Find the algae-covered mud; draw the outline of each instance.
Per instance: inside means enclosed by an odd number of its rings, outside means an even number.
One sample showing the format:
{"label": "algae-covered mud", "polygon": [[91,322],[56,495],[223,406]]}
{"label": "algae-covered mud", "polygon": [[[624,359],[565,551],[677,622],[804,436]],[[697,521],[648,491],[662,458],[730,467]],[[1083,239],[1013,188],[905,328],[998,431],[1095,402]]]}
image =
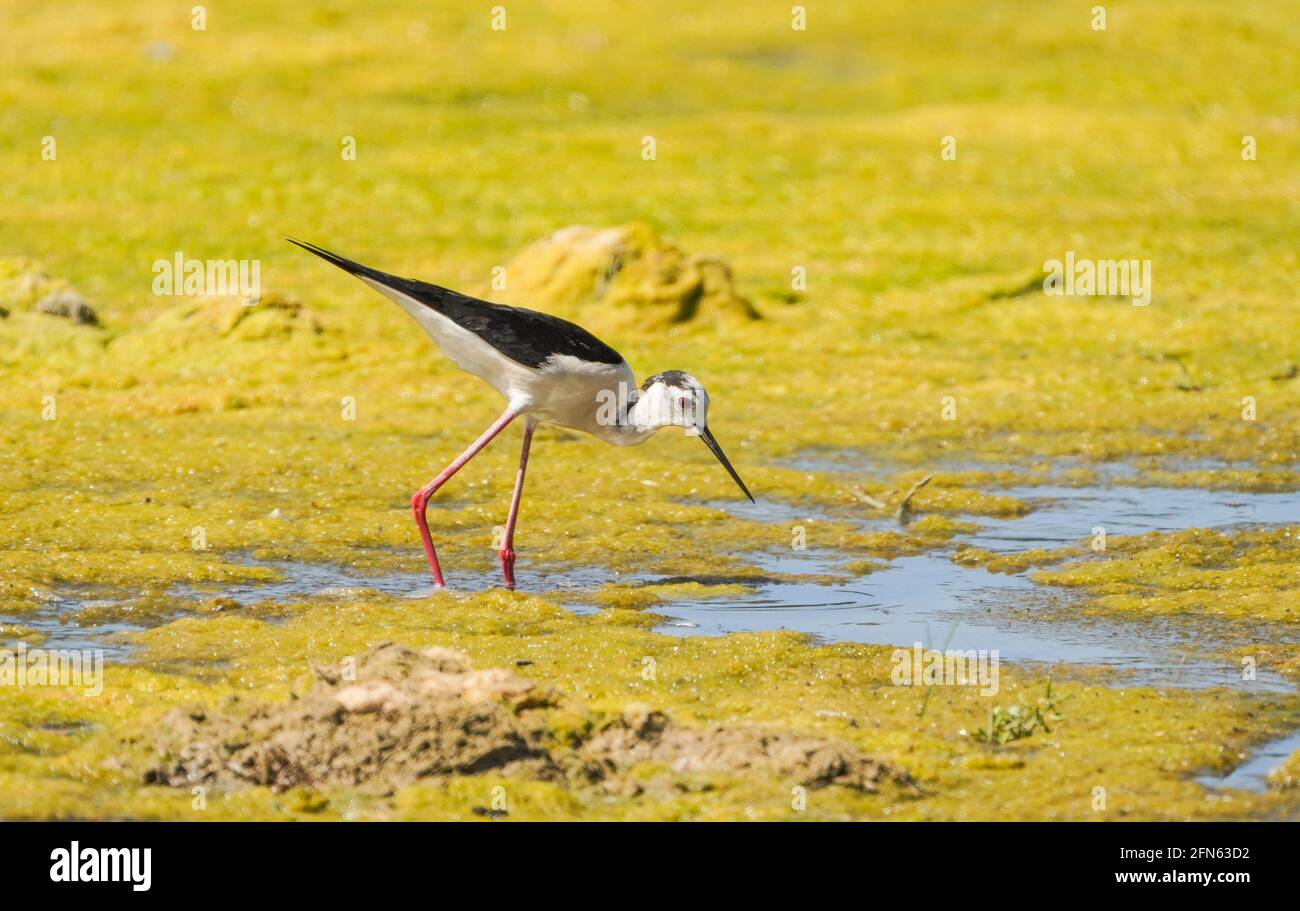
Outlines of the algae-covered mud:
{"label": "algae-covered mud", "polygon": [[[213,6],[204,16],[154,1],[36,6],[0,1],[0,759],[0,818],[220,820],[1098,820],[1295,819],[1300,813],[1300,334],[1297,323],[1300,24],[1277,3],[1130,2],[1100,30],[1083,7],[1002,3],[809,4],[804,25],[756,4],[510,4],[500,29],[489,7],[423,3]],[[758,501],[750,504],[700,443],[666,430],[640,447],[616,447],[546,424],[535,434],[516,542],[518,591],[502,590],[496,563],[522,435],[513,425],[435,496],[427,515],[450,588],[434,590],[411,516],[410,497],[501,414],[498,395],[445,359],[398,307],[283,240],[308,239],[370,265],[581,322],[621,352],[638,376],[685,369],[709,386],[710,425]]]}

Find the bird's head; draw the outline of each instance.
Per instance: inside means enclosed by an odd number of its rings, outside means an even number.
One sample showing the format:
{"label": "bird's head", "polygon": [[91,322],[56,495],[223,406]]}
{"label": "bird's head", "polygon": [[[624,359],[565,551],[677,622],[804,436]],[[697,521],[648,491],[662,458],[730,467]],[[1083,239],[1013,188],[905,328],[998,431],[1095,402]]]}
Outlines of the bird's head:
{"label": "bird's head", "polygon": [[636,425],[651,428],[678,426],[683,427],[687,434],[700,437],[752,503],[753,498],[708,428],[709,396],[703,385],[693,376],[682,371],[670,370],[650,376],[643,384],[633,407]]}

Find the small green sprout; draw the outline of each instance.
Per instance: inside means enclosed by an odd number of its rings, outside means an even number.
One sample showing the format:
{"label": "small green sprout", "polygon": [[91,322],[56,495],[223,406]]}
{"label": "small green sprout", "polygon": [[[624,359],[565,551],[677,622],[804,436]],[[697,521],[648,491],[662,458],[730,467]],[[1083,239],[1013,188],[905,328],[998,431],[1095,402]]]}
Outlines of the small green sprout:
{"label": "small green sprout", "polygon": [[1026,702],[1022,694],[1019,703],[1008,707],[994,707],[989,714],[987,728],[981,727],[974,734],[975,739],[989,744],[1002,745],[1029,737],[1039,730],[1050,733],[1050,723],[1062,721],[1064,717],[1059,708],[1070,696],[1053,696],[1051,680],[1047,680],[1045,694],[1032,704]]}

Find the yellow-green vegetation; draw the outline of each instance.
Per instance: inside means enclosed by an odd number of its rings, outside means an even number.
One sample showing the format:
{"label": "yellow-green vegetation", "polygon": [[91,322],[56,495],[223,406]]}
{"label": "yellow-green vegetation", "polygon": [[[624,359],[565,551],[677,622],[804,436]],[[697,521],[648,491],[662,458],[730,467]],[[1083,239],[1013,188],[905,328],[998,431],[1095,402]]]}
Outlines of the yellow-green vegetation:
{"label": "yellow-green vegetation", "polygon": [[[220,586],[276,579],[265,559],[340,563],[371,572],[423,568],[407,500],[500,411],[495,394],[448,363],[387,300],[282,241],[300,236],[380,268],[574,316],[601,327],[638,373],[686,368],[710,388],[712,427],[758,498],[808,511],[807,547],[853,558],[852,573],[950,544],[974,516],[1022,516],[1030,505],[992,489],[1060,476],[1086,483],[1106,460],[1131,460],[1140,483],[1295,491],[1300,412],[1295,319],[1300,22],[1269,0],[1196,3],[1130,0],[1095,32],[1084,7],[997,2],[833,2],[810,5],[807,31],[791,30],[788,9],[741,3],[519,2],[496,32],[487,7],[397,0],[384,4],[223,2],[196,31],[187,7],[149,1],[0,3],[0,614],[5,642],[40,642],[24,620],[69,592],[93,603],[70,620],[137,623],[132,661],[111,666],[102,697],[53,686],[4,691],[0,719],[0,817],[472,817],[496,783],[510,791],[511,818],[775,818],[796,815],[785,781],[684,775],[675,794],[593,795],[546,783],[464,778],[406,788],[387,801],[363,795],[230,791],[196,812],[189,792],[141,785],[157,723],[175,705],[288,697],[316,661],[334,661],[384,640],[460,647],[486,668],[531,660],[520,672],[560,688],[591,717],[644,701],[687,721],[759,722],[839,737],[912,773],[925,793],[905,802],[833,788],[810,794],[801,818],[1186,818],[1294,813],[1297,791],[1209,800],[1190,776],[1300,722],[1296,698],[1114,687],[1055,675],[1064,721],[996,750],[972,738],[994,705],[1038,697],[1046,678],[1004,666],[999,696],[943,686],[918,717],[922,691],[889,686],[889,649],[809,643],[785,632],[683,640],[653,633],[650,611],[683,597],[733,596],[769,577],[763,553],[791,547],[791,523],[715,508],[739,495],[701,445],[666,432],[641,448],[617,451],[553,428],[538,432],[518,539],[521,587],[546,591],[547,569],[601,569],[593,616],[571,616],[552,595],[338,596],[240,606]],[[1295,620],[1294,531],[1145,536],[1038,569],[1036,580],[1079,588],[1107,613],[1223,616],[1236,622]],[[503,521],[519,436],[510,431],[433,500],[429,521],[451,581],[494,571],[493,528]],[[1152,260],[1153,301],[1043,295],[1042,264],[1065,255]],[[609,246],[557,285],[523,249],[573,224],[628,229],[618,242],[634,251],[603,295],[585,285]],[[176,255],[261,262],[262,299],[155,296],[152,264]],[[98,326],[36,311],[46,294],[76,289],[95,308]],[[790,458],[813,449],[842,453],[873,475],[791,468]],[[901,526],[861,497],[890,505],[933,469]],[[1022,572],[1045,554],[986,559],[970,551],[968,563]],[[651,588],[626,584],[633,571],[677,580]]]}
{"label": "yellow-green vegetation", "polygon": [[1198,529],[1174,533],[1155,533],[1134,537],[1111,537],[1103,554],[1038,571],[1032,576],[1038,581],[1053,585],[1084,588],[1095,595],[1094,609],[1145,614],[1187,614],[1199,617],[1215,616],[1254,622],[1300,623],[1300,579],[1295,570],[1300,557],[1300,526],[1229,533]]}
{"label": "yellow-green vegetation", "polygon": [[1273,787],[1285,789],[1291,789],[1300,786],[1300,750],[1293,754],[1282,764],[1269,773],[1268,780]]}
{"label": "yellow-green vegetation", "polygon": [[717,257],[689,255],[658,237],[646,225],[634,224],[610,229],[579,225],[565,228],[524,248],[505,266],[506,286],[498,289],[503,302],[525,306],[539,300],[549,301],[549,311],[576,321],[596,332],[635,330],[665,331],[700,318],[725,324],[759,318],[753,306],[736,292],[730,268]]}
{"label": "yellow-green vegetation", "polygon": [[1278,644],[1269,643],[1262,645],[1258,644],[1228,650],[1227,654],[1235,661],[1250,660],[1256,668],[1274,671],[1291,680],[1300,680],[1300,645],[1293,643]]}
{"label": "yellow-green vegetation", "polygon": [[[143,652],[132,666],[111,668],[102,697],[46,688],[25,689],[9,700],[2,724],[0,815],[135,815],[171,818],[259,818],[264,816],[474,818],[474,806],[491,806],[493,786],[506,786],[511,818],[585,817],[590,818],[1198,818],[1283,811],[1287,794],[1237,795],[1230,800],[1212,799],[1188,775],[1198,769],[1223,768],[1253,742],[1300,722],[1300,704],[1290,697],[1267,700],[1220,691],[1203,695],[1145,689],[1117,689],[1077,680],[1052,684],[1064,719],[1029,737],[996,749],[975,740],[992,704],[1034,701],[1044,693],[1045,679],[1003,668],[1000,693],[987,699],[970,687],[941,687],[927,699],[924,689],[892,686],[890,648],[844,645],[811,648],[796,635],[776,632],[713,638],[672,639],[647,631],[649,615],[618,609],[581,619],[540,597],[497,592],[474,597],[319,599],[299,603],[292,616],[278,623],[235,615],[180,620],[138,636]],[[205,811],[195,811],[191,791],[142,785],[140,771],[154,761],[157,723],[171,708],[198,702],[216,705],[235,692],[273,700],[306,690],[312,678],[309,663],[334,663],[374,645],[379,635],[417,647],[440,645],[465,650],[479,667],[508,667],[554,688],[579,708],[553,721],[559,737],[634,703],[651,703],[683,722],[778,725],[845,741],[910,771],[923,789],[919,797],[867,794],[836,787],[808,791],[806,810],[795,810],[791,783],[752,775],[684,775],[668,793],[622,796],[533,782],[471,777],[404,788],[391,798],[339,789],[306,801],[300,792],[276,795],[260,787],[209,794]],[[1106,789],[1105,810],[1093,808],[1096,787]],[[209,674],[176,673],[177,667],[207,668]]]}
{"label": "yellow-green vegetation", "polygon": [[981,566],[990,572],[1003,573],[1022,573],[1035,566],[1057,563],[1070,557],[1086,553],[1086,548],[1074,547],[1054,549],[1036,548],[1016,553],[994,553],[981,548],[970,546],[959,546],[952,555],[953,561],[964,566]]}

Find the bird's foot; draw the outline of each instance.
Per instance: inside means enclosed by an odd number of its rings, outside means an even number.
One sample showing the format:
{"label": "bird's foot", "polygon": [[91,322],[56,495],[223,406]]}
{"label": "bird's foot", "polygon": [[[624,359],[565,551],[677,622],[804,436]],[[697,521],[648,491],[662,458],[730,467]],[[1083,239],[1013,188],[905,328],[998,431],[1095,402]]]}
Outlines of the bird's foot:
{"label": "bird's foot", "polygon": [[506,588],[513,591],[515,587],[515,578],[513,569],[515,560],[515,552],[511,547],[500,550],[499,555],[502,569],[503,583]]}
{"label": "bird's foot", "polygon": [[438,590],[446,589],[445,583],[436,552],[428,527],[425,512],[430,494],[422,490],[416,492],[411,499],[412,510],[420,535],[422,544],[433,578],[435,586]]}
{"label": "bird's foot", "polygon": [[435,559],[430,564],[435,589],[439,591],[445,590],[447,586],[439,564]]}

